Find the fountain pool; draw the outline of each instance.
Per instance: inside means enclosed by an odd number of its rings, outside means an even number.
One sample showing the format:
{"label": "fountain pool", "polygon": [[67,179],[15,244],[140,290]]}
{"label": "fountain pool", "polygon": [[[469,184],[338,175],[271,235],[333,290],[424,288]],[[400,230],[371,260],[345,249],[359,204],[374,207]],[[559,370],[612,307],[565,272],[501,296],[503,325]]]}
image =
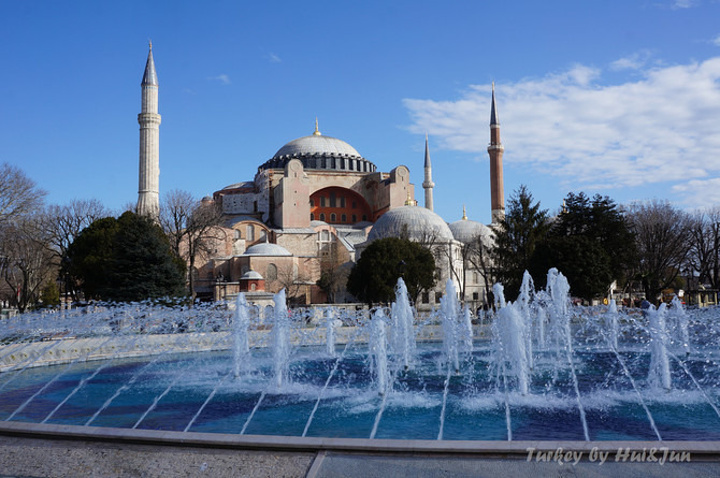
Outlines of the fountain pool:
{"label": "fountain pool", "polygon": [[685,311],[678,302],[643,312],[610,307],[582,308],[569,306],[568,284],[558,272],[551,270],[546,291],[533,291],[528,276],[518,301],[501,304],[494,318],[478,323],[458,304],[451,281],[439,310],[423,320],[413,316],[403,284],[399,284],[397,300],[391,308],[353,313],[318,313],[310,324],[286,310],[284,294],[278,294],[274,310],[257,311],[239,299],[234,311],[219,308],[197,309],[141,304],[119,307],[100,307],[75,314],[30,314],[3,321],[0,359],[0,421],[254,435],[451,440],[720,440],[720,322],[718,309]]}

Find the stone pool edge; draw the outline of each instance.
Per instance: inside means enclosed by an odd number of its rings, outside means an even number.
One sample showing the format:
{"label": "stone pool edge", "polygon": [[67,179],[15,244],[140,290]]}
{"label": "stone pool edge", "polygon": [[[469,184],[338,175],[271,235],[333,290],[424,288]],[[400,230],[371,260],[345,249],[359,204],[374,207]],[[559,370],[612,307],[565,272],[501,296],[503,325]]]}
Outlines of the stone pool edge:
{"label": "stone pool edge", "polygon": [[532,462],[539,452],[583,452],[586,459],[589,452],[610,452],[614,458],[620,449],[636,452],[665,449],[678,453],[689,453],[693,461],[720,461],[720,441],[571,441],[553,440],[549,441],[531,440],[517,441],[411,440],[276,436],[144,430],[102,427],[88,427],[72,425],[40,424],[25,422],[0,422],[0,435],[30,438],[103,442],[138,445],[255,450],[296,451],[316,452],[323,451],[364,452],[399,454],[481,455],[528,460],[529,449],[533,449]]}

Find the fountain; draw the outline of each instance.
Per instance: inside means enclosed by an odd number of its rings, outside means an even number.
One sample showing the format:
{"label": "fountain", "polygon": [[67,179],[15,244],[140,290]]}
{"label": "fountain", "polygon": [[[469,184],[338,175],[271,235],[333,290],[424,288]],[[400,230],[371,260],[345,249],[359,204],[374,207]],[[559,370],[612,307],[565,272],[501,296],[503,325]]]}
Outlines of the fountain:
{"label": "fountain", "polygon": [[233,304],[189,307],[164,303],[100,304],[77,310],[26,313],[0,322],[0,422],[157,430],[281,436],[453,440],[720,440],[720,325],[718,309],[685,310],[678,301],[643,311],[620,308],[612,301],[608,306],[578,307],[569,304],[570,287],[561,272],[550,270],[545,290],[535,291],[529,274],[525,276],[518,300],[505,299],[501,285],[495,287],[496,312],[480,325],[468,308],[460,305],[453,281],[448,281],[439,309],[429,316],[419,316],[410,305],[405,284],[399,280],[395,302],[389,306],[349,312],[329,307],[308,323],[307,312],[286,308],[284,291],[276,295],[274,307],[263,310],[247,303],[242,293]]}

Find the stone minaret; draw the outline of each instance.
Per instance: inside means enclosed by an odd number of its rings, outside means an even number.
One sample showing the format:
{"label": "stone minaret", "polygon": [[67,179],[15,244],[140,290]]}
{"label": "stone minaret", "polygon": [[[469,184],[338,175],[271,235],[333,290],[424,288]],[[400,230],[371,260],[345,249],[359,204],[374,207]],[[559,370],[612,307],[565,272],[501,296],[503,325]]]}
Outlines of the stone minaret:
{"label": "stone minaret", "polygon": [[494,81],[492,87],[492,99],[490,123],[491,140],[487,149],[490,157],[490,174],[491,196],[492,223],[495,224],[505,217],[504,196],[503,171],[502,159],[504,150],[500,137],[500,126],[495,97]]}
{"label": "stone minaret", "polygon": [[425,149],[424,170],[424,181],[422,184],[425,194],[425,207],[431,211],[433,211],[433,192],[434,184],[432,180],[432,169],[430,157],[429,153],[428,138],[426,133]]}
{"label": "stone minaret", "polygon": [[159,126],[161,122],[161,117],[158,113],[158,82],[152,52],[152,43],[149,43],[149,52],[141,85],[142,91],[142,100],[141,113],[137,116],[140,128],[139,167],[139,185],[137,206],[136,210],[138,214],[154,218],[158,218],[159,212]]}

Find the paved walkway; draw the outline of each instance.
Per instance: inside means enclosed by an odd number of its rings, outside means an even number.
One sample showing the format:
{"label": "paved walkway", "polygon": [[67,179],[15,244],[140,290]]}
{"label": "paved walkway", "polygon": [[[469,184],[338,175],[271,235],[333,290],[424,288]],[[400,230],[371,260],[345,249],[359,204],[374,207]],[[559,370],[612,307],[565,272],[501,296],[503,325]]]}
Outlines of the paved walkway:
{"label": "paved walkway", "polygon": [[489,477],[512,476],[534,478],[549,476],[610,477],[720,477],[720,442],[440,442],[373,440],[305,439],[281,437],[241,437],[226,435],[122,430],[85,427],[42,426],[12,422],[0,422],[0,477],[149,477],[267,477],[271,478],[298,477],[324,478],[361,477],[423,478],[428,477]]}

